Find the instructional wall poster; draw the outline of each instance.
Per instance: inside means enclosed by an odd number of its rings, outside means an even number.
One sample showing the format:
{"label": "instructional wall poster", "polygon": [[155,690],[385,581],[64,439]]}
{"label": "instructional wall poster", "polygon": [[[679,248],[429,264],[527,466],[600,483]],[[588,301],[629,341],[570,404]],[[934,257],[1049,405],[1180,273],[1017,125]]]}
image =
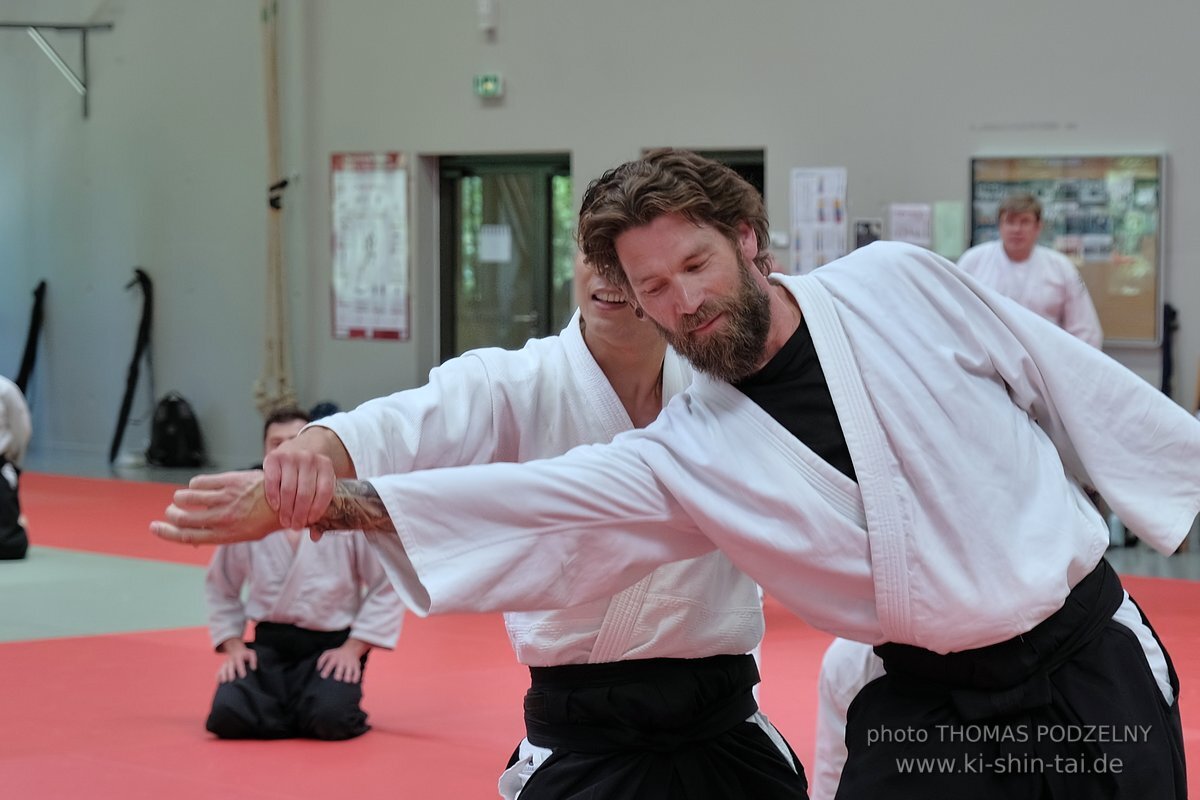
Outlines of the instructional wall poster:
{"label": "instructional wall poster", "polygon": [[401,340],[409,339],[409,259],[408,186],[405,156],[397,152],[382,153],[334,153],[331,158],[332,249],[332,304],[333,334],[335,338]]}
{"label": "instructional wall poster", "polygon": [[792,273],[803,274],[843,256],[847,251],[846,190],[847,172],[844,167],[829,168],[793,168],[792,173]]}

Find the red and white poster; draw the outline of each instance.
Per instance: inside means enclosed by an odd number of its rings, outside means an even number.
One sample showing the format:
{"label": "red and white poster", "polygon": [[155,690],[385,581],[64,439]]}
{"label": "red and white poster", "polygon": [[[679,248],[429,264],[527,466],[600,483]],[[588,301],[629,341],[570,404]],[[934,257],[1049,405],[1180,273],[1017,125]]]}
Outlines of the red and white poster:
{"label": "red and white poster", "polygon": [[334,153],[331,158],[332,251],[332,313],[334,338],[407,340],[409,336],[409,258],[408,187],[406,161],[402,152],[382,153]]}

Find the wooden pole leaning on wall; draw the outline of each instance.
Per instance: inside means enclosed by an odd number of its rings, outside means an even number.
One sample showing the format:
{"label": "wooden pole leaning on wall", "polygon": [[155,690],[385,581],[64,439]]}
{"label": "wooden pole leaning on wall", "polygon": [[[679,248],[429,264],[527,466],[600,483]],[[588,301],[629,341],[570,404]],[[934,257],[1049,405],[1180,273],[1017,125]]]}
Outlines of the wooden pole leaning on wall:
{"label": "wooden pole leaning on wall", "polygon": [[1197,367],[1197,379],[1195,395],[1195,402],[1193,406],[1193,413],[1200,414],[1200,360],[1198,360]]}
{"label": "wooden pole leaning on wall", "polygon": [[266,123],[268,142],[268,192],[267,263],[265,287],[264,332],[264,361],[262,371],[254,387],[255,402],[260,413],[266,416],[279,408],[296,405],[296,397],[291,383],[286,304],[286,274],[283,264],[282,194],[288,183],[283,176],[281,161],[281,141],[278,78],[278,0],[262,0],[261,7]]}

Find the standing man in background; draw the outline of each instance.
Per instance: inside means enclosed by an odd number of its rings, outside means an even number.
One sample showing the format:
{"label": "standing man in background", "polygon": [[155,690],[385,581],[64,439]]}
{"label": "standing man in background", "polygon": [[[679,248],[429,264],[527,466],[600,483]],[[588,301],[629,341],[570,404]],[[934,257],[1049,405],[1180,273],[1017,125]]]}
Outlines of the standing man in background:
{"label": "standing man in background", "polygon": [[28,540],[20,508],[18,492],[20,466],[31,439],[31,423],[30,414],[23,394],[18,386],[0,375],[0,560],[17,560],[25,558],[28,547]]}
{"label": "standing man in background", "polygon": [[1000,239],[975,246],[964,253],[958,263],[959,267],[978,280],[1095,347],[1101,348],[1103,333],[1096,310],[1078,270],[1067,257],[1052,249],[1038,244],[1043,225],[1041,204],[1031,193],[1016,193],[1004,198],[998,209]]}
{"label": "standing man in background", "polygon": [[[310,738],[336,741],[356,737],[368,731],[367,715],[361,708],[363,671],[371,647],[393,648],[397,641],[404,609],[368,542],[360,532],[313,542],[300,530],[278,530],[260,541],[219,546],[206,575],[206,595],[210,609],[209,626],[213,646],[226,657],[218,671],[218,685],[206,728],[220,738],[247,739]],[[275,411],[264,424],[264,456],[296,436],[310,418],[305,412],[297,408]],[[247,619],[255,621],[255,638],[250,644],[243,640]],[[242,590],[248,585],[248,596],[243,603]]]}

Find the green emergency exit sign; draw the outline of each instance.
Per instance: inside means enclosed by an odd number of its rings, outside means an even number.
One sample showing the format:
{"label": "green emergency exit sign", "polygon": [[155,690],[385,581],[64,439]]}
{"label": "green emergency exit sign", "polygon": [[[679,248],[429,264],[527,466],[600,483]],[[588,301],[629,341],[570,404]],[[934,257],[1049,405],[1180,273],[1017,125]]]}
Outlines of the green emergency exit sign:
{"label": "green emergency exit sign", "polygon": [[501,75],[497,73],[484,73],[475,75],[474,80],[474,90],[476,95],[482,98],[497,98],[503,96],[503,80]]}

